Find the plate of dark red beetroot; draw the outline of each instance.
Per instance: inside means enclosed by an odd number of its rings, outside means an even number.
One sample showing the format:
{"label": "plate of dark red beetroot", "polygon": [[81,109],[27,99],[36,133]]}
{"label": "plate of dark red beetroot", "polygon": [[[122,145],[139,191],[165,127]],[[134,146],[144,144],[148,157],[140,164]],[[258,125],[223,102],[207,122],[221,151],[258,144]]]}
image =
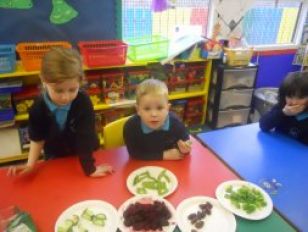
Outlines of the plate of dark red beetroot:
{"label": "plate of dark red beetroot", "polygon": [[136,196],[129,199],[122,204],[118,210],[119,215],[120,219],[119,228],[122,232],[153,231],[173,232],[176,226],[175,214],[175,210],[171,203],[164,199],[156,196],[149,195],[147,196]]}

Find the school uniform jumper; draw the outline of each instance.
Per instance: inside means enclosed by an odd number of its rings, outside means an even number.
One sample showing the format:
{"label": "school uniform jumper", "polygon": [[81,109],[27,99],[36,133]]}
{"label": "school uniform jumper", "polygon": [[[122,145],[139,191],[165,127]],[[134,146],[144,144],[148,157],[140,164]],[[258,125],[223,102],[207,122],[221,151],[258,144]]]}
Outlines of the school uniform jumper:
{"label": "school uniform jumper", "polygon": [[267,113],[263,116],[261,117],[260,122],[260,128],[264,131],[269,131],[273,129],[278,132],[285,134],[303,143],[308,145],[308,112],[306,111],[296,116],[287,116],[282,112],[282,108],[277,104]]}
{"label": "school uniform jumper", "polygon": [[131,157],[136,159],[145,160],[163,160],[163,151],[174,148],[178,148],[177,143],[180,139],[181,140],[185,141],[189,139],[189,135],[187,130],[183,124],[174,114],[170,112],[169,115],[168,128],[157,130],[149,130],[145,133],[142,127],[141,119],[139,115],[134,115],[133,117],[129,118],[124,127],[123,134],[127,149]]}
{"label": "school uniform jumper", "polygon": [[95,171],[94,159],[92,156],[93,151],[99,147],[99,143],[95,129],[95,116],[92,104],[88,96],[82,92],[78,92],[77,96],[73,101],[70,106],[64,127],[61,129],[57,122],[55,114],[51,112],[46,103],[43,96],[39,96],[35,101],[29,112],[29,135],[31,140],[36,141],[45,141],[44,148],[45,158],[49,159],[71,155],[78,155],[82,167],[86,175],[89,175]]}

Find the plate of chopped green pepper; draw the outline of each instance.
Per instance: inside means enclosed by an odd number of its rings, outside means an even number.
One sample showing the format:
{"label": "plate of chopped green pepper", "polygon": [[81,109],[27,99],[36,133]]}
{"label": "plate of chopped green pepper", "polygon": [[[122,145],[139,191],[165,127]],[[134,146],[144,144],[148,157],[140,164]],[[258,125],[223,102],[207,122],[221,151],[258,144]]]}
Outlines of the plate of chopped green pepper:
{"label": "plate of chopped green pepper", "polygon": [[104,201],[98,200],[87,200],[75,204],[63,211],[57,220],[55,226],[55,232],[83,232],[87,231],[96,232],[116,232],[119,219],[117,211],[115,207],[108,203]]}
{"label": "plate of chopped green pepper", "polygon": [[270,215],[273,209],[273,204],[271,199],[269,195],[261,188],[253,183],[239,180],[234,180],[230,181],[224,182],[217,187],[216,192],[216,196],[220,203],[227,209],[233,213],[241,217],[252,220],[260,220],[265,218]]}
{"label": "plate of chopped green pepper", "polygon": [[165,168],[157,166],[146,166],[135,170],[128,176],[127,181],[127,185],[128,189],[132,194],[137,195],[152,195],[161,197],[165,197],[171,194],[177,189],[178,183],[176,176],[172,172]]}

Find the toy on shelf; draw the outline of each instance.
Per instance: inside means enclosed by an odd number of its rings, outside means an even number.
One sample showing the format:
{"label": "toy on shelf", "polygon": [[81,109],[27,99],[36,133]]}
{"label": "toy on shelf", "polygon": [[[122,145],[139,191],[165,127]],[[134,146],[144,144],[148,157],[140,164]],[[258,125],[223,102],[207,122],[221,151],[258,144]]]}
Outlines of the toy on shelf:
{"label": "toy on shelf", "polygon": [[12,107],[11,100],[11,95],[9,94],[0,94],[0,127],[4,127],[13,125],[14,123],[14,111]]}
{"label": "toy on shelf", "polygon": [[20,141],[21,149],[24,151],[28,149],[29,149],[30,145],[30,140],[28,128],[28,125],[24,124],[25,125],[20,125],[18,128],[19,135]]}
{"label": "toy on shelf", "polygon": [[201,56],[202,58],[213,59],[219,59],[223,57],[223,48],[222,44],[219,40],[218,37],[220,33],[221,29],[221,25],[218,23],[217,23],[214,25],[212,38],[208,38],[206,42],[202,43],[201,44]]}
{"label": "toy on shelf", "polygon": [[86,74],[86,87],[87,89],[92,88],[101,88],[101,72],[90,72]]}
{"label": "toy on shelf", "polygon": [[186,78],[188,85],[188,90],[189,92],[194,91],[202,90],[203,88],[204,83],[205,79],[205,65],[197,64],[189,64]]}
{"label": "toy on shelf", "polygon": [[0,44],[0,73],[7,73],[14,72],[16,67],[16,58],[15,49],[15,45],[10,44],[4,45],[6,44],[2,44],[1,46]]}
{"label": "toy on shelf", "polygon": [[103,103],[102,96],[102,92],[100,88],[90,88],[86,90],[87,94],[88,94],[93,105],[95,106]]}
{"label": "toy on shelf", "polygon": [[37,86],[29,86],[27,87],[23,87],[22,91],[13,94],[13,100],[17,115],[18,114],[26,114],[34,102],[34,100],[40,93],[39,87]]}
{"label": "toy on shelf", "polygon": [[137,85],[142,82],[142,81],[147,79],[150,78],[150,74],[149,71],[143,68],[139,68],[135,69],[132,69],[127,71],[126,76],[125,90],[126,89],[125,95],[127,99],[135,99],[136,96],[135,93]]}
{"label": "toy on shelf", "polygon": [[173,72],[170,74],[169,75],[168,85],[170,93],[181,93],[186,92],[187,84],[186,78],[187,72],[186,66],[185,63],[176,63],[175,66],[175,72]]}
{"label": "toy on shelf", "polygon": [[107,72],[103,74],[102,75],[102,88],[105,102],[108,104],[117,102],[124,98],[124,72],[120,71],[115,71],[117,72]]}
{"label": "toy on shelf", "polygon": [[187,100],[183,99],[185,100],[176,100],[171,102],[171,106],[170,111],[174,112],[179,118],[182,121],[184,121],[185,108],[187,103]]}
{"label": "toy on shelf", "polygon": [[185,115],[185,123],[190,126],[193,125],[200,124],[202,121],[203,110],[204,104],[205,101],[200,97],[196,98],[194,98],[187,100]]}
{"label": "toy on shelf", "polygon": [[159,80],[166,83],[168,86],[168,75],[167,73],[170,68],[168,68],[168,64],[164,65],[162,65],[159,63],[151,63],[147,65],[150,73],[150,78],[158,79]]}

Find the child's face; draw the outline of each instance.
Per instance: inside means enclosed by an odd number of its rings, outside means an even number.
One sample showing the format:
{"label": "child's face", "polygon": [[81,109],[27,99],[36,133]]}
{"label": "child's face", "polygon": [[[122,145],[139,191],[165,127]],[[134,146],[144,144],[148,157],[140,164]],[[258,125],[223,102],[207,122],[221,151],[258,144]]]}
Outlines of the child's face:
{"label": "child's face", "polygon": [[77,96],[80,85],[79,81],[76,77],[76,79],[67,80],[62,82],[56,83],[44,83],[44,85],[47,89],[50,98],[55,104],[59,106],[63,106],[68,104],[73,101],[76,97]]}
{"label": "child's face", "polygon": [[286,105],[291,106],[301,106],[308,107],[308,97],[303,98],[291,97],[286,97]]}
{"label": "child's face", "polygon": [[164,96],[153,94],[146,94],[140,98],[139,104],[136,107],[137,112],[144,124],[145,124],[150,128],[155,130],[161,128],[163,125],[167,116],[169,111],[170,105],[168,102],[168,99]]}

